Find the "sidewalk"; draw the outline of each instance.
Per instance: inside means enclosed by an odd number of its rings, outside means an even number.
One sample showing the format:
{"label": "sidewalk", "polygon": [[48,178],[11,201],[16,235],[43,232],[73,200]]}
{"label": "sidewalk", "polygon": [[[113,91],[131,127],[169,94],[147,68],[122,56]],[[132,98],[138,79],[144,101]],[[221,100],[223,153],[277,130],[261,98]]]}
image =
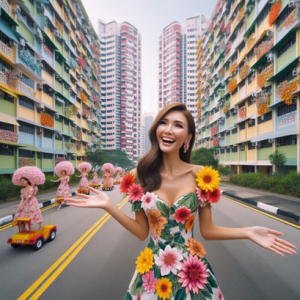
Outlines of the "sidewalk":
{"label": "sidewalk", "polygon": [[[220,189],[223,190],[223,195],[246,203],[258,207],[258,208],[283,217],[289,218],[299,223],[300,223],[300,199],[295,197],[287,196],[258,190],[225,183],[220,183]],[[0,226],[5,224],[11,222],[20,202],[20,200],[5,202],[0,202]],[[55,202],[56,194],[56,190],[54,191],[41,194],[36,196],[41,208],[51,205]],[[78,185],[70,185],[70,193],[75,196]]]}
{"label": "sidewalk", "polygon": [[246,203],[257,207],[261,209],[280,216],[289,218],[295,221],[300,223],[300,198],[293,197],[254,189],[250,188],[243,187],[231,184],[221,183],[220,185],[220,189],[223,190],[223,195]]}
{"label": "sidewalk", "polygon": [[[21,199],[17,199],[19,200],[15,200],[6,202],[0,202],[0,226],[10,222],[13,220],[13,217],[20,203]],[[53,191],[40,194],[39,193],[36,197],[39,203],[40,208],[42,208],[51,205],[56,202],[55,201],[56,195],[56,190],[53,190]],[[76,194],[76,192],[78,188],[78,184],[74,184],[76,185],[70,185],[70,192],[71,196],[77,195]],[[102,178],[99,178],[100,182],[102,181]],[[91,180],[88,181],[91,183]]]}

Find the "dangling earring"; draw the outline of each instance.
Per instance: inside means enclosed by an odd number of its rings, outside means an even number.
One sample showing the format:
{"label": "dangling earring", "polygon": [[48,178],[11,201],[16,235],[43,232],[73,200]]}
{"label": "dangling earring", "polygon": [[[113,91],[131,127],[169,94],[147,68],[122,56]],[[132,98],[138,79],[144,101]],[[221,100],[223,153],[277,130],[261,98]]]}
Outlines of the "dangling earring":
{"label": "dangling earring", "polygon": [[188,150],[190,145],[190,141],[185,141],[184,146],[184,151],[182,152],[186,153]]}

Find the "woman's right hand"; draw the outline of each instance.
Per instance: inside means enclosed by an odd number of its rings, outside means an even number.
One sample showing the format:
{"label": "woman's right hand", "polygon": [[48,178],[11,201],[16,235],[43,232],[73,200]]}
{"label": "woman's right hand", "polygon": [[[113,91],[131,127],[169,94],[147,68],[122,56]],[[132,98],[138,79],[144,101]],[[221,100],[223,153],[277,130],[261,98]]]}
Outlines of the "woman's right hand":
{"label": "woman's right hand", "polygon": [[89,190],[98,195],[89,196],[84,194],[77,194],[76,196],[83,198],[84,199],[67,198],[65,201],[67,205],[73,206],[81,208],[98,208],[106,210],[111,202],[110,198],[103,192],[90,187],[89,186]]}

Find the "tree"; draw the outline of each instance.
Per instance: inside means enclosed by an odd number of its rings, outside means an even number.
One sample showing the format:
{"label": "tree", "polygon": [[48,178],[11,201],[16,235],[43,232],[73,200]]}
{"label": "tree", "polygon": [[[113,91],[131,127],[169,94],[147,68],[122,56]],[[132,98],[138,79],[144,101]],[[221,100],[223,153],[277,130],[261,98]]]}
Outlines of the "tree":
{"label": "tree", "polygon": [[90,164],[91,162],[92,167],[96,169],[100,168],[107,160],[106,155],[103,150],[99,149],[95,149],[97,150],[88,150],[85,152],[87,156],[87,160]]}
{"label": "tree", "polygon": [[215,159],[214,155],[213,155],[212,151],[204,147],[201,148],[193,151],[192,150],[191,163],[195,165],[210,166],[215,169],[219,168],[218,167],[218,159]]}
{"label": "tree", "polygon": [[115,149],[117,150],[103,150],[103,151],[105,154],[106,158],[106,162],[112,163],[114,166],[118,165],[118,166],[123,168],[124,169],[128,169],[130,170],[134,168],[135,166],[135,165],[127,156],[127,154],[120,149]]}
{"label": "tree", "polygon": [[269,155],[269,159],[271,164],[274,165],[280,170],[280,167],[284,166],[287,160],[285,153],[282,152],[277,149],[274,151],[276,152]]}

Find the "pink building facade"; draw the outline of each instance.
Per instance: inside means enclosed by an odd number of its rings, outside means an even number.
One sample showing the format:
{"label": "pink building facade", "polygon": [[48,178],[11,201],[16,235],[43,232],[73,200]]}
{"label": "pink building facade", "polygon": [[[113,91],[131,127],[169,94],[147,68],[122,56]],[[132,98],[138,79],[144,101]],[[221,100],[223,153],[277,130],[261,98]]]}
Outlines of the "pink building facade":
{"label": "pink building facade", "polygon": [[187,19],[182,23],[174,22],[163,29],[163,32],[159,39],[159,96],[158,109],[160,110],[169,103],[176,102],[183,102],[191,112],[195,119],[197,118],[197,110],[196,106],[197,102],[197,75],[196,71],[197,59],[197,41],[204,31],[207,25],[207,20],[204,14]]}
{"label": "pink building facade", "polygon": [[142,154],[141,137],[141,41],[141,37],[137,29],[129,23],[125,22],[120,24],[114,21],[109,23],[105,23],[99,20],[99,36],[101,43],[101,65],[102,69],[101,84],[101,88],[102,102],[101,106],[102,120],[102,148],[107,150],[114,149],[122,149],[133,162],[137,162]]}

